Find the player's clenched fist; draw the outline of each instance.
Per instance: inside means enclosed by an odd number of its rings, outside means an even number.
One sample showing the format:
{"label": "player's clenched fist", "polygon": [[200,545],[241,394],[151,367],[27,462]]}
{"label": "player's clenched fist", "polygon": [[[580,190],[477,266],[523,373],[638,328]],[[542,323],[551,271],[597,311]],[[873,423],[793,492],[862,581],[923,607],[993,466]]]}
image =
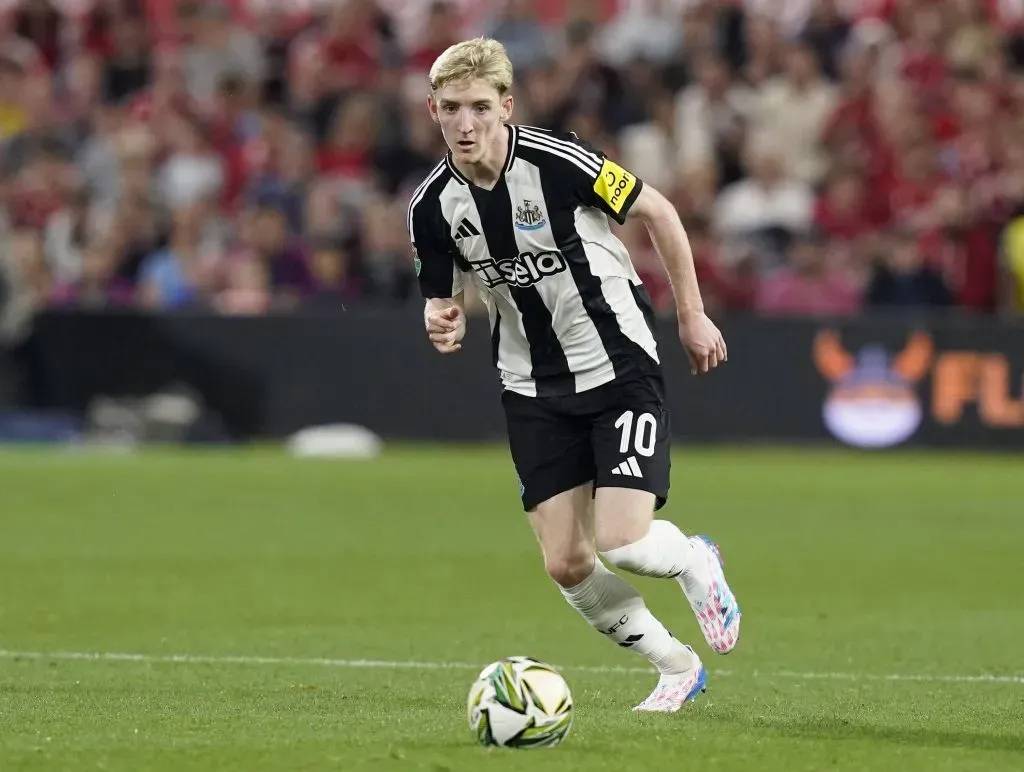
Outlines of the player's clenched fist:
{"label": "player's clenched fist", "polygon": [[437,351],[444,354],[458,352],[461,348],[461,341],[465,333],[466,321],[464,313],[459,306],[453,305],[448,308],[428,313],[425,319],[428,336]]}

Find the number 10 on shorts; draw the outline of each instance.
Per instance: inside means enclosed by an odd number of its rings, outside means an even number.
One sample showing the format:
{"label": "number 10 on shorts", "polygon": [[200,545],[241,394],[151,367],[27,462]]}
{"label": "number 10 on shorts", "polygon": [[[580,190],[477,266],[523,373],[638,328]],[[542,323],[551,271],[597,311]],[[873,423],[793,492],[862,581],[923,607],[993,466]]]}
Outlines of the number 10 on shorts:
{"label": "number 10 on shorts", "polygon": [[622,455],[628,453],[632,450],[643,457],[653,457],[655,450],[657,427],[657,422],[653,414],[646,412],[639,414],[635,419],[633,410],[627,410],[620,415],[614,425],[621,433],[619,450]]}

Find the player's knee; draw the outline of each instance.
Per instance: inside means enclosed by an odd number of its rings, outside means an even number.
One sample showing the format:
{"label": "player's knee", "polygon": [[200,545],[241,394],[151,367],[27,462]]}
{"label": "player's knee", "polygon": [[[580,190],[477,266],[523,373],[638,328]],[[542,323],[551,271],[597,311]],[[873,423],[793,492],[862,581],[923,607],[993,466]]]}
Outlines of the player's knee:
{"label": "player's knee", "polygon": [[649,516],[641,516],[633,518],[627,517],[617,518],[603,518],[596,527],[595,540],[598,551],[603,553],[631,545],[643,539],[650,530],[651,524]]}
{"label": "player's knee", "polygon": [[602,488],[597,491],[595,526],[595,538],[598,551],[603,553],[630,545],[644,538],[649,531],[654,517],[655,495],[641,490],[613,488]]}
{"label": "player's knee", "polygon": [[610,530],[598,535],[600,536],[596,539],[598,552],[604,553],[616,550],[633,544],[642,539],[645,534],[637,530]]}
{"label": "player's knee", "polygon": [[596,558],[593,551],[579,549],[550,554],[545,556],[545,568],[548,575],[554,582],[564,588],[574,587],[583,581],[593,573]]}

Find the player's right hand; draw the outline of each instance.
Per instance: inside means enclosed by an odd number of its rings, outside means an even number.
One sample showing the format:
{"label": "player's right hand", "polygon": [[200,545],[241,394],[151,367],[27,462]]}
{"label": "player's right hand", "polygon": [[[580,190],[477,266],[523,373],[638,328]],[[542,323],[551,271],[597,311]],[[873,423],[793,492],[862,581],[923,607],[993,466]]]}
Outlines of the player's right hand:
{"label": "player's right hand", "polygon": [[461,341],[465,333],[466,321],[464,313],[459,306],[455,305],[448,308],[428,314],[426,318],[426,329],[430,340],[437,351],[443,354],[454,353],[461,349]]}

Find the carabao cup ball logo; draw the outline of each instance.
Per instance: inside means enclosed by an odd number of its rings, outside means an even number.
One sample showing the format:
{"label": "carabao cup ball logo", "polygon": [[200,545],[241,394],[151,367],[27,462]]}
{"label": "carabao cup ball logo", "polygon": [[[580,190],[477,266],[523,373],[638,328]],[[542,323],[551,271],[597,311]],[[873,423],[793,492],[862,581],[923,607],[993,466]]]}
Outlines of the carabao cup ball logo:
{"label": "carabao cup ball logo", "polygon": [[903,350],[891,358],[881,346],[865,346],[855,356],[844,349],[835,331],[823,331],[817,335],[814,344],[814,357],[817,368],[833,385],[823,407],[823,420],[829,431],[842,442],[856,447],[877,448],[898,445],[911,437],[921,425],[923,410],[914,386],[927,372],[932,360],[933,346],[930,338],[924,333],[914,333]]}

